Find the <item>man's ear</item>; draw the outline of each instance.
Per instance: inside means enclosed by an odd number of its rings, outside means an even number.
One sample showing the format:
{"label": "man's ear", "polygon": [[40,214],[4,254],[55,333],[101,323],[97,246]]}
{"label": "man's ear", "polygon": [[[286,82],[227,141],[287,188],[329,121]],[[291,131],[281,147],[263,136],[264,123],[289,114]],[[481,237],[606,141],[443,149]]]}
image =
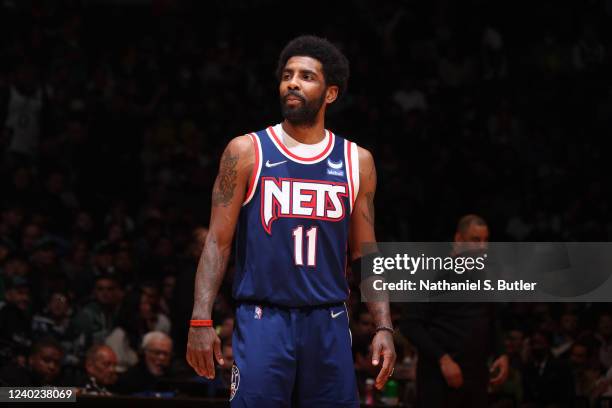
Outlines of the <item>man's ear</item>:
{"label": "man's ear", "polygon": [[335,85],[331,85],[333,86],[328,86],[326,90],[325,101],[328,105],[332,103],[337,99],[339,90],[339,87]]}

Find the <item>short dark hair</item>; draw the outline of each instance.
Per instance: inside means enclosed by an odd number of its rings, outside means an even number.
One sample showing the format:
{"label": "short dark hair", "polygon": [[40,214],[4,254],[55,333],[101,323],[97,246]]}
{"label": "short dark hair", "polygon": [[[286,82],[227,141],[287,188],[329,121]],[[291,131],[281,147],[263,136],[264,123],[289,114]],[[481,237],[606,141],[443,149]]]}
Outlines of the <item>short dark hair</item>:
{"label": "short dark hair", "polygon": [[465,233],[471,225],[475,224],[479,226],[487,226],[486,221],[481,217],[477,215],[473,214],[469,214],[462,217],[459,221],[457,227],[457,232]]}
{"label": "short dark hair", "polygon": [[326,39],[310,35],[304,35],[291,40],[284,48],[279,57],[277,69],[277,78],[280,80],[283,70],[288,60],[294,56],[305,56],[313,58],[317,60],[321,63],[326,84],[339,86],[338,98],[346,91],[350,71],[348,59],[344,55],[338,48]]}
{"label": "short dark hair", "polygon": [[97,275],[94,279],[94,283],[96,283],[101,280],[107,280],[112,281],[115,285],[120,285],[121,283],[118,277],[115,275],[108,273],[103,273],[99,275]]}
{"label": "short dark hair", "polygon": [[47,336],[47,337],[42,338],[33,344],[33,346],[31,347],[29,355],[33,356],[39,353],[46,348],[53,348],[59,351],[63,354],[64,350],[61,344],[55,338]]}

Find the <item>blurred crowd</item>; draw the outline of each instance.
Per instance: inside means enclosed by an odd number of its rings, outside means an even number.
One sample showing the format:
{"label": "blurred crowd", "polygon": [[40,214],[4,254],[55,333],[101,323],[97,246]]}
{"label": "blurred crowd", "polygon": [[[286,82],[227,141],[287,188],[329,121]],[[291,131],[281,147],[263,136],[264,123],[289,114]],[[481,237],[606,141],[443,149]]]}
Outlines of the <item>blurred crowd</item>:
{"label": "blurred crowd", "polygon": [[[0,381],[13,384],[80,384],[86,392],[148,393],[176,390],[174,381],[189,379],[201,395],[227,395],[231,364],[231,267],[216,303],[214,319],[224,343],[225,363],[214,381],[203,381],[187,368],[183,359],[193,294],[193,279],[210,212],[210,193],[222,149],[231,138],[281,121],[274,68],[283,44],[298,33],[315,33],[336,42],[352,62],[348,94],[329,111],[328,127],[371,150],[378,166],[377,235],[380,241],[450,241],[459,215],[476,212],[488,220],[494,241],[605,241],[610,239],[608,164],[604,148],[612,131],[612,85],[611,76],[612,0],[587,0],[579,2],[454,1],[313,2],[305,19],[292,18],[306,12],[276,1],[130,1],[0,1],[0,214]],[[510,304],[498,313],[514,369],[506,390],[493,390],[519,401],[544,402],[565,392],[590,399],[611,393],[612,321],[608,304]],[[363,385],[374,369],[368,365],[368,339],[372,334],[371,318],[358,301],[350,302],[356,364]],[[416,355],[406,340],[397,335],[408,400]],[[402,307],[394,307],[395,320],[401,319]]]}

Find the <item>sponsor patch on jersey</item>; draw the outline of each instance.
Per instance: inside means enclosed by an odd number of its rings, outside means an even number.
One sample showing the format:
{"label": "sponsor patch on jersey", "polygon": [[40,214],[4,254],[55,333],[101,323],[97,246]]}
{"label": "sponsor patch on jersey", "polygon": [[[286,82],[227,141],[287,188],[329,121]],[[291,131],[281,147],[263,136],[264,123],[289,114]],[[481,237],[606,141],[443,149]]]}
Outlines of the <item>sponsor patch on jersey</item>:
{"label": "sponsor patch on jersey", "polygon": [[344,161],[340,160],[337,162],[335,162],[328,158],[327,161],[327,163],[330,168],[338,170],[342,168],[343,164],[343,162]]}
{"label": "sponsor patch on jersey", "polygon": [[262,308],[260,306],[256,306],[255,309],[254,318],[260,320],[262,318],[263,312]]}
{"label": "sponsor patch on jersey", "polygon": [[236,364],[234,363],[232,367],[231,375],[230,388],[230,396],[229,401],[231,402],[238,390],[240,382],[240,372]]}
{"label": "sponsor patch on jersey", "polygon": [[338,170],[330,168],[327,169],[327,174],[330,175],[344,177],[344,171],[342,170]]}
{"label": "sponsor patch on jersey", "polygon": [[328,158],[327,161],[328,168],[327,169],[327,174],[335,176],[344,177],[344,172],[345,171],[341,170],[343,166],[343,162],[344,161],[340,160],[337,162],[335,162]]}

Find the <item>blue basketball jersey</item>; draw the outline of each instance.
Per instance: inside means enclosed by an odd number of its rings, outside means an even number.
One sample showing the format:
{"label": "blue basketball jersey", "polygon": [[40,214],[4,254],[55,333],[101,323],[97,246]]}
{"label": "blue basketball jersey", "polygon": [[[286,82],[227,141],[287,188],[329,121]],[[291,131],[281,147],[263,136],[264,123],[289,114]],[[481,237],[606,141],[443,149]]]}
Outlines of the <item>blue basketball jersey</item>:
{"label": "blue basketball jersey", "polygon": [[255,147],[255,166],[246,199],[240,212],[236,235],[236,266],[233,289],[233,295],[236,300],[246,302],[266,302],[277,305],[291,307],[309,306],[343,302],[348,298],[348,285],[346,279],[347,246],[350,217],[358,183],[357,150],[354,144],[326,130],[325,148],[318,156],[307,158],[298,156],[287,148],[280,137],[281,126],[277,125],[249,135]]}

